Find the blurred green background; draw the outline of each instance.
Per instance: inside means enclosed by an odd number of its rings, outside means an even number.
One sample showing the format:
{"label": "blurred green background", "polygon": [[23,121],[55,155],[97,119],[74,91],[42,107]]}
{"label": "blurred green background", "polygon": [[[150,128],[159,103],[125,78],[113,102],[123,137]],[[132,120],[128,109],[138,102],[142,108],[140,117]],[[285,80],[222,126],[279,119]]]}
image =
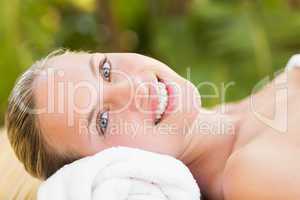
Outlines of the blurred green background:
{"label": "blurred green background", "polygon": [[[183,76],[187,78],[187,67],[191,72],[191,80],[196,84],[206,81],[210,81],[220,87],[222,83],[226,84],[233,81],[235,85],[231,87],[226,94],[226,101],[232,101],[240,99],[248,95],[257,81],[279,69],[284,67],[289,57],[300,49],[300,0],[294,0],[157,0],[35,0],[2,0],[0,9],[0,125],[3,124],[3,116],[7,102],[7,98],[16,78],[37,59],[60,47],[69,48],[73,50],[87,50],[104,52],[117,51],[136,52],[154,57],[166,63]],[[203,98],[203,106],[212,106],[220,102],[221,98],[212,96]],[[209,87],[200,88],[202,96],[214,94],[214,90]]]}

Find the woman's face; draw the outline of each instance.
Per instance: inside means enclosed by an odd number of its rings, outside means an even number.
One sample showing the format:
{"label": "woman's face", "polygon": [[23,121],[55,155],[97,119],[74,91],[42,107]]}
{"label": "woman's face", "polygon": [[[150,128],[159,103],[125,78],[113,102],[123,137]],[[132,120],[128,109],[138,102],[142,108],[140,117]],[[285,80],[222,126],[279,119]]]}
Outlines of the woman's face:
{"label": "woman's face", "polygon": [[182,153],[184,146],[184,141],[187,130],[192,124],[199,110],[200,98],[196,89],[192,84],[178,75],[164,64],[156,60],[142,55],[125,53],[109,53],[105,54],[99,53],[67,53],[50,58],[46,63],[47,68],[37,76],[34,85],[34,91],[37,109],[39,110],[38,119],[44,137],[49,144],[59,151],[76,153],[82,156],[88,156],[110,147],[117,146],[124,146],[137,148],[170,155],[176,157]]}

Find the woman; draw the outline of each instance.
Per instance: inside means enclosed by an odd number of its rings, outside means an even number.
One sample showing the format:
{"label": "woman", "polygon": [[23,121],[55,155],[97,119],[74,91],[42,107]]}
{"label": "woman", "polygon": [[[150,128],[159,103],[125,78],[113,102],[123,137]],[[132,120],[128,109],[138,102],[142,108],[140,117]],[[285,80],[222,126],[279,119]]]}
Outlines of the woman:
{"label": "woman", "polygon": [[[277,134],[278,130],[270,128],[263,120],[257,120],[251,111],[247,100],[235,105],[230,105],[227,114],[217,110],[209,112],[200,107],[200,97],[195,86],[178,75],[168,67],[160,62],[151,58],[135,54],[123,54],[79,53],[66,52],[56,53],[38,62],[19,79],[10,97],[6,120],[8,136],[17,156],[23,163],[27,171],[34,176],[44,179],[50,176],[65,164],[113,146],[125,146],[139,148],[159,153],[168,154],[182,160],[189,168],[198,182],[203,194],[210,199],[250,200],[255,199],[299,199],[300,195],[298,189],[300,178],[297,174],[300,169],[299,149],[300,137],[297,132],[300,128],[295,121],[300,116],[296,111],[299,105],[298,98],[300,71],[294,69],[289,74],[288,89],[289,121],[287,134]],[[275,102],[271,101],[275,90],[270,85],[255,96],[254,101],[257,105],[256,111],[268,115],[272,114]],[[283,104],[285,99],[280,97],[276,103]],[[279,113],[278,123],[282,121],[284,116]],[[283,80],[283,75],[276,79]]]}

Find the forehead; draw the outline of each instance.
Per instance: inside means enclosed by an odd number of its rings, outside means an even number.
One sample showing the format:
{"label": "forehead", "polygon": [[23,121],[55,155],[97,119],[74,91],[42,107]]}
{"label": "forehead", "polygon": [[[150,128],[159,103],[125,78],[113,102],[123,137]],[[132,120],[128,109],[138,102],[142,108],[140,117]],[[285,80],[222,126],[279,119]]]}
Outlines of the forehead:
{"label": "forehead", "polygon": [[48,58],[45,64],[47,69],[48,68],[56,68],[54,69],[62,68],[66,68],[73,67],[81,65],[85,65],[88,64],[89,61],[92,54],[87,53],[83,52],[79,53],[67,52],[66,53],[59,55],[58,55]]}
{"label": "forehead", "polygon": [[57,106],[62,106],[62,104],[68,102],[65,102],[63,97],[69,98],[73,97],[69,90],[80,86],[80,84],[85,83],[93,84],[93,74],[90,66],[91,64],[91,54],[85,53],[81,53],[77,54],[73,53],[68,53],[61,55],[50,58],[45,64],[44,70],[39,71],[36,78],[33,86],[34,88],[34,93],[37,107],[45,107],[50,105]]}
{"label": "forehead", "polygon": [[[91,71],[89,67],[91,54],[85,53],[68,53],[50,58],[46,63],[45,69],[37,75],[34,85],[34,93],[37,109],[41,110],[37,116],[44,138],[50,143],[59,146],[63,152],[66,149],[75,148],[74,144],[80,145],[80,143],[86,142],[86,135],[88,132],[85,126],[86,122],[85,119],[86,113],[78,113],[70,106],[75,105],[80,107],[88,105],[87,98],[80,98],[74,97],[75,94],[70,92],[70,88],[74,88],[78,84],[83,81],[93,84],[93,79]],[[88,91],[82,89],[79,94],[82,96],[88,95]],[[79,93],[79,89],[75,91]],[[73,104],[69,104],[71,100]]]}

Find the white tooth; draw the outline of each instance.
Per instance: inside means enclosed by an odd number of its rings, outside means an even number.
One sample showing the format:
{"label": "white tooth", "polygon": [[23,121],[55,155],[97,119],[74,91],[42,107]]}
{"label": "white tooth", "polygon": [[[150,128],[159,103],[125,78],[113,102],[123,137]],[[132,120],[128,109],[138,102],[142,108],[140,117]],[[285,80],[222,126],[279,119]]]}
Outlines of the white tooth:
{"label": "white tooth", "polygon": [[165,104],[164,113],[165,111],[167,107]]}
{"label": "white tooth", "polygon": [[159,113],[162,112],[162,104],[159,104],[158,107],[158,111]]}
{"label": "white tooth", "polygon": [[167,91],[166,86],[164,83],[158,82],[158,101],[159,99],[158,107],[156,113],[156,120],[159,120],[162,116],[163,112],[164,113],[167,106],[168,100],[168,95]]}
{"label": "white tooth", "polygon": [[168,97],[166,96],[162,96],[162,100],[166,102],[167,102]]}
{"label": "white tooth", "polygon": [[158,87],[159,91],[157,92],[160,94],[164,94],[166,91],[166,86],[163,84],[159,82]]}
{"label": "white tooth", "polygon": [[164,85],[160,84],[158,84],[158,87],[161,91],[164,87]]}
{"label": "white tooth", "polygon": [[164,101],[164,97],[162,96],[160,96],[160,103],[163,103]]}
{"label": "white tooth", "polygon": [[167,102],[165,101],[163,101],[162,104],[164,107],[165,108],[167,104]]}
{"label": "white tooth", "polygon": [[169,103],[165,100],[163,103],[165,106]]}
{"label": "white tooth", "polygon": [[163,108],[164,109],[162,104],[159,104],[159,114],[160,114],[163,112]]}

